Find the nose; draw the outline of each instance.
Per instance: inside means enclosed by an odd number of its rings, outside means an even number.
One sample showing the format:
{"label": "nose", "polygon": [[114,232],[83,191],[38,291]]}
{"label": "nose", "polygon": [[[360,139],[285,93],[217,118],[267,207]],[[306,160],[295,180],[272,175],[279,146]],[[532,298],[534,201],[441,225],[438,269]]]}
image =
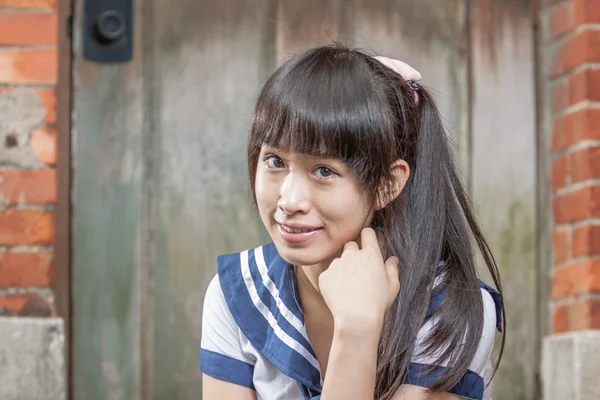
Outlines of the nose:
{"label": "nose", "polygon": [[277,205],[284,213],[290,215],[298,212],[307,213],[310,208],[309,191],[306,182],[303,181],[302,177],[290,172],[283,181],[280,190],[280,197]]}

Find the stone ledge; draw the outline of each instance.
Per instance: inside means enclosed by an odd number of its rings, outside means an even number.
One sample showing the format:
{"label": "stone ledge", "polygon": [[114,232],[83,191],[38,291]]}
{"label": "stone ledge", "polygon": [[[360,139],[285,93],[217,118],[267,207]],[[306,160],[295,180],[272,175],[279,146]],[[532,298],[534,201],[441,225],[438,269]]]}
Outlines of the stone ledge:
{"label": "stone ledge", "polygon": [[65,354],[63,320],[56,318],[46,318],[0,317],[0,383],[0,399],[7,400],[41,400],[45,399],[60,400],[66,398],[65,385]]}
{"label": "stone ledge", "polygon": [[542,363],[542,375],[544,395],[544,400],[595,400],[600,399],[600,330],[586,330],[548,336],[543,340]]}

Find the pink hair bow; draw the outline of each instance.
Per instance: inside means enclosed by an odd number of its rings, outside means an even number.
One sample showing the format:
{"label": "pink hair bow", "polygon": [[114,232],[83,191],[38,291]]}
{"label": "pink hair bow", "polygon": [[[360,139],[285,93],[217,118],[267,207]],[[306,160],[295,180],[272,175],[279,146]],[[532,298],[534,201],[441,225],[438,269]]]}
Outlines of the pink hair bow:
{"label": "pink hair bow", "polygon": [[422,79],[422,75],[415,69],[406,63],[401,61],[381,56],[373,57],[387,67],[391,69],[397,73],[402,76],[402,78],[408,82],[411,88],[414,92],[415,101],[418,103],[419,101],[419,97],[416,91],[419,89],[418,81]]}

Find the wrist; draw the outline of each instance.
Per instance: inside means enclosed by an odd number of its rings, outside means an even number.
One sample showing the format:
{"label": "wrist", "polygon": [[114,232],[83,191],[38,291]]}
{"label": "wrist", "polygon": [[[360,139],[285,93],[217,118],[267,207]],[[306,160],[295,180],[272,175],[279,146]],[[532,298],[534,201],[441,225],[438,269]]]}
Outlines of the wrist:
{"label": "wrist", "polygon": [[334,337],[349,339],[356,338],[361,340],[372,339],[378,342],[380,337],[383,325],[383,316],[373,316],[369,318],[358,318],[354,319],[346,318],[334,318]]}

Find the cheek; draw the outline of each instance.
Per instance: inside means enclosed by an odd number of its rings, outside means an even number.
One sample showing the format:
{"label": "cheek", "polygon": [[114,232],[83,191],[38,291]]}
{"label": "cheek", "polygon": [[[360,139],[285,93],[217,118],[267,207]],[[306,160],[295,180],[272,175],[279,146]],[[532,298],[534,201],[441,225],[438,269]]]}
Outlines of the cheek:
{"label": "cheek", "polygon": [[273,203],[277,204],[278,196],[278,189],[276,184],[271,180],[267,179],[264,172],[260,172],[260,167],[256,175],[254,189],[257,203],[259,210],[263,210],[271,207]]}
{"label": "cheek", "polygon": [[329,219],[336,226],[352,235],[361,230],[364,225],[369,223],[371,218],[370,205],[369,201],[362,193],[361,188],[349,187],[339,191],[333,195],[330,193],[320,199],[320,208],[325,218]]}

